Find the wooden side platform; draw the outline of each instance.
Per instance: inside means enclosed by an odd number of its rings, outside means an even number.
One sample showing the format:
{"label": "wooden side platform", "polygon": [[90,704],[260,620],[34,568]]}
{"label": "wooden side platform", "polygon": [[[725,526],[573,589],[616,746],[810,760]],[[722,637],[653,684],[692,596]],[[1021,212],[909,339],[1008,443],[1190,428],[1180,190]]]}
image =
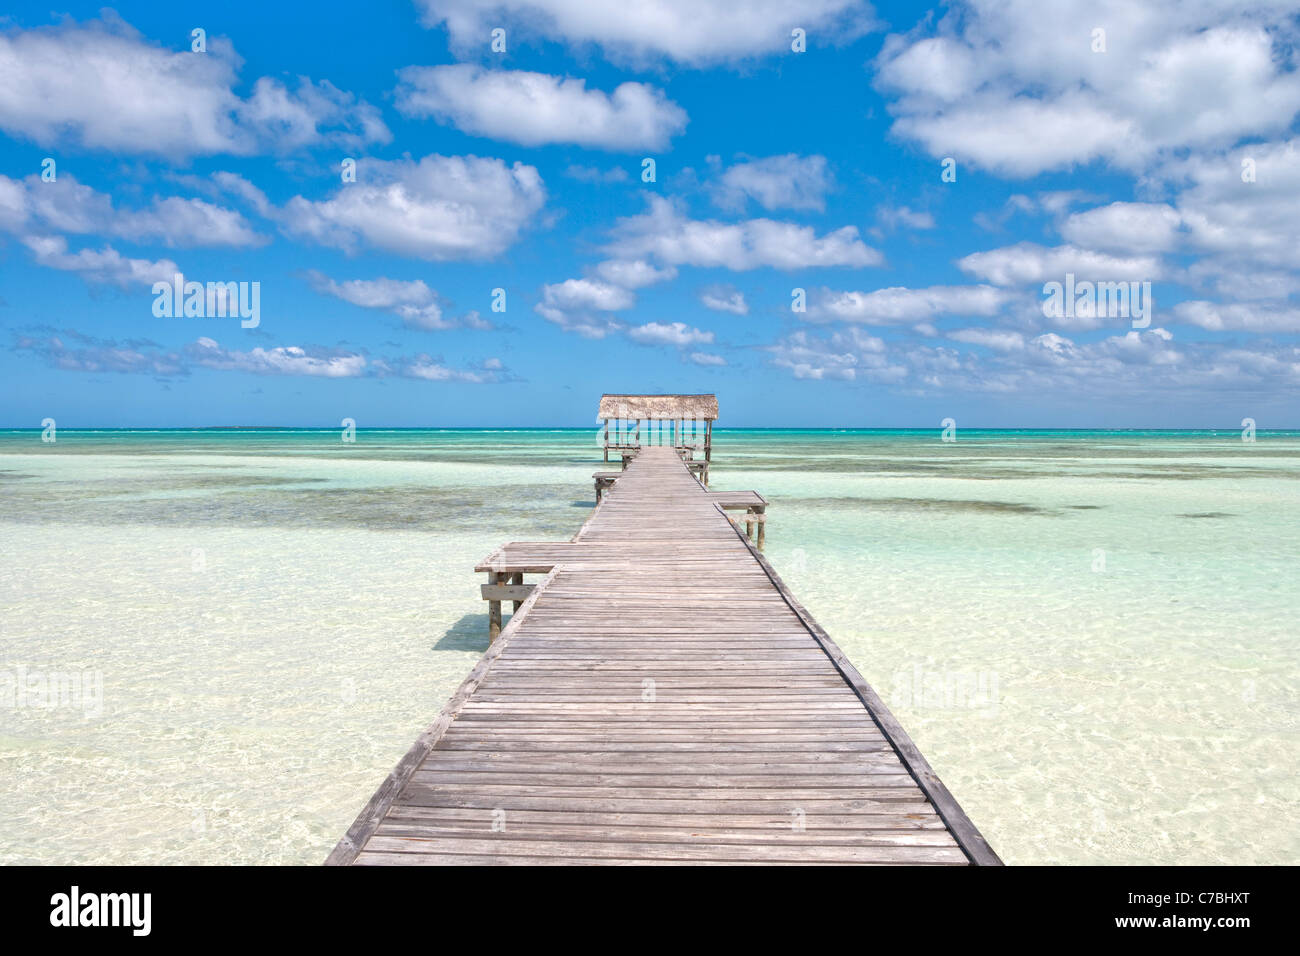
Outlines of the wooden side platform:
{"label": "wooden side platform", "polygon": [[671,448],[642,448],[571,542],[508,543],[478,566],[499,582],[529,573],[543,575],[446,707],[390,774],[328,858],[329,864],[996,864],[1000,861],[878,697],[802,606]]}

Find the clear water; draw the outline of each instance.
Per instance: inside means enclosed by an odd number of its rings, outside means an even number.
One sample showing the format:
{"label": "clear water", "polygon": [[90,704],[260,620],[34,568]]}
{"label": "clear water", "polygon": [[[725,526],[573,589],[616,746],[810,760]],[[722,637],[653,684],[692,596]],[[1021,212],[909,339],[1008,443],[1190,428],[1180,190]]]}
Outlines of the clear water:
{"label": "clear water", "polygon": [[[69,431],[44,444],[38,430],[0,432],[0,861],[10,863],[318,863],[486,647],[486,617],[471,566],[504,540],[569,538],[593,502],[590,473],[600,465],[594,430],[361,431],[350,445],[335,431]],[[1300,863],[1297,805],[1300,432],[1260,432],[1252,445],[1233,432],[970,431],[945,444],[935,431],[719,431],[715,433],[714,488],[759,490],[771,500],[767,554],[795,591],[884,697],[993,846],[1010,863]]]}

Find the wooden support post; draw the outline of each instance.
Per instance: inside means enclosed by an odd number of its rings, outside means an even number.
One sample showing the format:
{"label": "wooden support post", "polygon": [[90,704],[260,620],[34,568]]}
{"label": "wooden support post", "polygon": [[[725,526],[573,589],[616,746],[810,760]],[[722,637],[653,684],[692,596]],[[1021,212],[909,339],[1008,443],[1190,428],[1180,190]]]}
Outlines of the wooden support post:
{"label": "wooden support post", "polygon": [[[501,600],[489,600],[489,643],[493,642],[500,633],[502,626]],[[489,571],[488,576],[488,584],[500,584],[505,575],[497,572]]]}
{"label": "wooden support post", "polygon": [[[517,585],[523,585],[523,572],[516,572],[510,576],[510,584]],[[518,611],[523,602],[522,600],[514,600],[512,603],[512,613]]]}
{"label": "wooden support post", "polygon": [[709,466],[711,462],[711,438],[712,420],[706,421],[706,427],[704,444],[705,458],[705,465],[703,471],[702,482],[707,489],[709,481]]}
{"label": "wooden support post", "polygon": [[[765,536],[766,522],[765,520],[758,523],[757,540],[757,546],[760,551],[764,550],[765,542]],[[765,508],[760,513],[765,514]]]}
{"label": "wooden support post", "polygon": [[608,464],[609,434],[609,419],[607,418],[603,420],[604,422],[604,462]]}

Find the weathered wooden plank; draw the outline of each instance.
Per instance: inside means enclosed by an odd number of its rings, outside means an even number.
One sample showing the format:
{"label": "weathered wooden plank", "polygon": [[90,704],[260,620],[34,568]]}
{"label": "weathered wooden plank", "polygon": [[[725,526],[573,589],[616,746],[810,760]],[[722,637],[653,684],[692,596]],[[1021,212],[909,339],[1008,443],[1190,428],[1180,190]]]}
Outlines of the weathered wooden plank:
{"label": "weathered wooden plank", "polygon": [[520,601],[526,600],[534,589],[535,585],[507,584],[484,584],[480,586],[482,598],[486,600],[503,601],[503,600]]}
{"label": "weathered wooden plank", "polygon": [[[785,812],[771,813],[685,813],[681,812],[537,810],[513,808],[507,811],[509,824],[555,826],[590,824],[595,826],[637,829],[699,827],[731,832],[774,829],[793,830],[792,814]],[[822,813],[805,814],[800,822],[806,830],[827,832],[844,831],[880,830],[900,832],[929,829],[944,829],[944,824],[928,803],[906,805],[896,802],[888,805],[875,804],[869,811],[836,814]],[[395,805],[385,821],[424,823],[434,825],[463,824],[473,828],[489,829],[494,821],[492,807],[434,807]]]}
{"label": "weathered wooden plank", "polygon": [[603,826],[589,821],[573,824],[516,821],[513,815],[504,813],[472,821],[444,820],[419,822],[387,818],[377,831],[377,836],[429,839],[493,838],[491,834],[502,833],[515,840],[582,841],[596,840],[611,843],[649,843],[761,847],[945,847],[957,849],[952,836],[940,826],[934,829],[894,830],[890,829],[822,830],[796,829],[789,817],[781,825],[762,828],[730,828],[687,825],[680,827],[652,827],[641,825]]}
{"label": "weathered wooden plank", "polygon": [[439,837],[434,841],[422,838],[373,836],[366,847],[373,852],[422,853],[430,842],[436,842],[440,852],[510,856],[518,854],[551,857],[582,856],[598,860],[605,857],[691,861],[706,859],[753,860],[772,862],[816,860],[825,863],[903,863],[918,862],[966,863],[965,855],[955,844],[949,847],[843,846],[787,846],[771,844],[746,845],[695,843],[663,843],[528,839],[514,839],[507,830],[493,838],[473,837],[461,835]]}

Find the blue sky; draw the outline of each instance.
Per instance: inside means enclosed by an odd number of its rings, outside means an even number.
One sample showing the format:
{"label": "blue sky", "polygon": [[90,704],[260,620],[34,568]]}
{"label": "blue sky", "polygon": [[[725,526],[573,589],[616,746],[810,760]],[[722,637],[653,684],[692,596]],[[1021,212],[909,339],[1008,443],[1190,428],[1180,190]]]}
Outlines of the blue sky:
{"label": "blue sky", "polygon": [[[853,0],[759,0],[748,7],[697,0],[634,0],[614,12],[568,0],[318,4],[309,13],[265,4],[66,6],[56,18],[32,4],[0,22],[0,134],[0,370],[5,382],[0,424],[80,426],[293,425],[588,425],[601,391],[717,391],[724,424],[839,426],[969,425],[1234,427],[1250,416],[1263,428],[1300,426],[1300,145],[1295,3],[975,2],[870,6]],[[258,283],[257,327],[228,316],[156,316],[154,286],[180,272],[188,282]],[[1044,285],[1078,281],[1151,285],[1148,315],[1046,315]],[[343,160],[356,160],[356,182],[343,182]],[[505,30],[505,53],[490,49],[496,28]],[[805,31],[806,50],[792,50],[793,30]]]}

